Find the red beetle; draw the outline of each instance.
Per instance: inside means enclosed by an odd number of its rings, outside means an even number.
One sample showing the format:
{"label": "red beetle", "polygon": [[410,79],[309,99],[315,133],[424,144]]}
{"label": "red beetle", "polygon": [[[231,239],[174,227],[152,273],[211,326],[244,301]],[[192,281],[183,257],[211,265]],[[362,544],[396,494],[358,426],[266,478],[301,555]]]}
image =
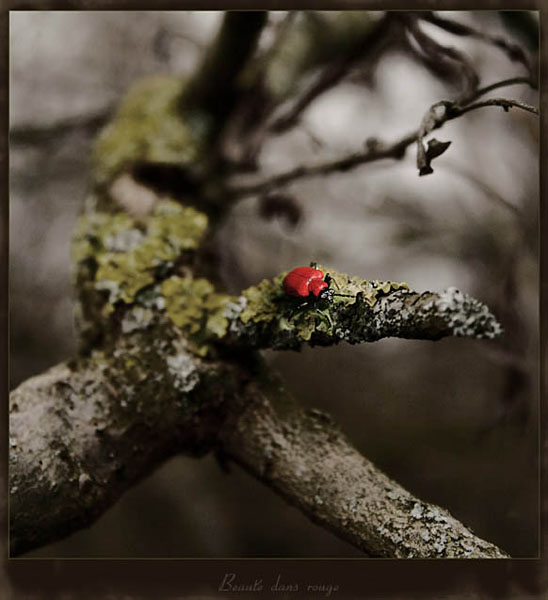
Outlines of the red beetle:
{"label": "red beetle", "polygon": [[308,267],[298,267],[289,272],[285,277],[282,284],[285,293],[290,296],[304,298],[311,296],[317,298],[327,299],[326,291],[329,290],[329,286],[331,279],[328,273],[324,278],[323,272],[313,266]]}
{"label": "red beetle", "polygon": [[330,286],[333,279],[328,273],[324,275],[322,271],[318,269],[316,263],[311,263],[311,267],[298,267],[289,272],[285,277],[282,284],[285,293],[289,296],[305,300],[296,308],[300,308],[323,300],[332,304],[334,296],[339,296],[354,297],[350,295],[336,293]]}

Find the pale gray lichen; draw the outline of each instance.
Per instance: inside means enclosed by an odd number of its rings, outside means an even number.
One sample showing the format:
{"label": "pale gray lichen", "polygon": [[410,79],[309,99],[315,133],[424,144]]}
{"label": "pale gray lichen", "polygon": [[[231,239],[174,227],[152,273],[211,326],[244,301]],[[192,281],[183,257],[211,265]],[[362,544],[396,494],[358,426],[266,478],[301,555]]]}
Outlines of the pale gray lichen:
{"label": "pale gray lichen", "polygon": [[130,333],[139,329],[145,329],[153,323],[154,319],[154,314],[152,310],[142,306],[136,305],[133,306],[125,312],[121,322],[121,329],[124,334]]}
{"label": "pale gray lichen", "polygon": [[435,307],[438,312],[446,318],[449,327],[455,336],[484,338],[493,339],[502,333],[502,328],[490,312],[486,305],[475,299],[461,292],[454,287],[450,287],[439,295],[438,299],[435,302]]}
{"label": "pale gray lichen", "polygon": [[112,252],[129,252],[137,248],[145,239],[145,233],[136,228],[129,228],[131,229],[122,230],[112,234],[113,235],[105,235],[104,242],[105,250]]}
{"label": "pale gray lichen", "polygon": [[387,282],[362,282],[346,277],[347,281],[338,273],[341,288],[345,293],[359,290],[355,298],[336,298],[333,304],[306,309],[289,317],[295,306],[280,291],[280,276],[272,281],[265,280],[258,285],[245,291],[239,301],[231,301],[224,309],[229,322],[228,332],[235,338],[251,347],[269,347],[275,349],[298,349],[305,343],[312,345],[329,345],[344,341],[353,344],[376,341],[386,337],[435,340],[450,335],[492,339],[501,333],[501,327],[485,305],[452,287],[440,294],[430,292],[418,293],[410,289],[406,284]]}
{"label": "pale gray lichen", "polygon": [[414,506],[411,512],[411,517],[418,520],[422,518],[423,510],[421,504],[417,502]]}
{"label": "pale gray lichen", "polygon": [[167,356],[166,361],[167,368],[169,373],[173,379],[174,388],[180,392],[188,393],[194,389],[200,380],[200,375],[197,367],[195,358],[190,354],[182,342],[177,340],[172,343],[176,353]]}

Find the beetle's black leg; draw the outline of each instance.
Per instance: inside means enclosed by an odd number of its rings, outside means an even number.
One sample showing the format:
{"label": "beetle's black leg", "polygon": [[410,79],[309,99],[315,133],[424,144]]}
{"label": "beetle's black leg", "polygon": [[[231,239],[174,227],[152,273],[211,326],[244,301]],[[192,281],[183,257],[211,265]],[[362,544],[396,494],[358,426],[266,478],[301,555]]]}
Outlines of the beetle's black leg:
{"label": "beetle's black leg", "polygon": [[288,319],[291,320],[292,320],[296,313],[303,308],[309,305],[311,303],[308,301],[306,301],[301,303],[292,310],[290,314]]}

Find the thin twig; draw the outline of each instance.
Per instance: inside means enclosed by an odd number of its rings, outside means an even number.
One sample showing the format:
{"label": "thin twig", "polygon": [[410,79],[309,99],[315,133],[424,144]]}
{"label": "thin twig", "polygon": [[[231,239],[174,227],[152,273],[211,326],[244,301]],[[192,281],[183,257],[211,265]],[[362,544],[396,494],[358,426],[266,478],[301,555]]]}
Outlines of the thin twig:
{"label": "thin twig", "polygon": [[493,35],[479,31],[470,26],[442,17],[432,12],[424,12],[417,13],[419,18],[455,35],[462,36],[469,36],[493,45],[499,48],[506,53],[510,60],[522,63],[531,74],[531,67],[530,62],[526,54],[522,48],[516,44],[511,43],[499,36]]}
{"label": "thin twig", "polygon": [[453,80],[457,78],[461,80],[461,84],[463,89],[463,95],[467,95],[473,92],[477,87],[479,83],[479,76],[476,71],[475,66],[471,60],[466,54],[455,48],[450,46],[444,46],[428,35],[419,27],[417,19],[412,15],[404,20],[410,33],[421,50],[419,56],[431,70],[444,77]]}
{"label": "thin twig", "polygon": [[537,115],[539,114],[538,108],[517,100],[502,98],[490,98],[461,108],[451,109],[456,112],[450,114],[446,120],[451,120],[473,110],[484,107],[491,106],[501,106],[506,112],[512,107],[518,108]]}
{"label": "thin twig", "polygon": [[463,104],[468,104],[489,92],[495,89],[512,85],[521,84],[526,84],[530,86],[534,89],[536,89],[536,85],[529,77],[515,77],[496,82],[481,88],[479,88],[460,102]]}
{"label": "thin twig", "polygon": [[365,56],[377,55],[391,43],[390,29],[393,24],[393,17],[388,13],[375,25],[369,33],[352,46],[339,58],[328,64],[312,84],[287,112],[274,120],[269,126],[269,130],[279,134],[294,126],[303,112],[315,99],[328,90],[332,88],[344,78],[359,59]]}
{"label": "thin twig", "polygon": [[230,188],[227,192],[234,198],[240,198],[252,195],[261,194],[283,186],[295,181],[338,172],[344,172],[366,163],[388,158],[399,159],[403,158],[406,148],[417,140],[418,132],[416,131],[407,135],[398,141],[388,146],[383,146],[379,143],[364,152],[356,152],[335,161],[330,161],[308,166],[300,166],[255,184]]}
{"label": "thin twig", "polygon": [[107,121],[112,111],[112,106],[105,109],[88,115],[77,115],[73,117],[68,117],[53,123],[41,126],[29,125],[14,126],[9,133],[10,144],[29,145],[54,142],[64,136],[71,134],[76,131],[80,131],[91,134],[96,133]]}
{"label": "thin twig", "polygon": [[[436,106],[444,106],[444,113],[437,117],[435,124],[428,128],[423,128],[406,135],[396,142],[387,146],[377,143],[369,147],[363,152],[356,152],[336,160],[308,166],[300,166],[257,183],[239,187],[233,187],[228,190],[229,195],[234,199],[265,193],[293,182],[318,176],[329,175],[336,172],[344,172],[364,164],[388,158],[397,159],[403,158],[407,147],[422,138],[432,130],[440,128],[445,122],[455,119],[472,110],[486,106],[500,106],[507,110],[511,107],[519,108],[538,115],[538,108],[517,100],[498,98],[493,98],[465,106],[460,106],[457,102],[445,101],[439,102],[432,106],[426,114],[431,113]],[[469,98],[469,102],[492,90],[509,85],[520,84],[532,85],[531,79],[524,77],[515,77],[490,84],[475,91]]]}
{"label": "thin twig", "polygon": [[454,166],[452,168],[452,172],[462,176],[478,187],[485,195],[488,198],[492,200],[510,212],[520,221],[524,218],[521,209],[517,206],[510,202],[489,185],[488,185],[481,179],[468,170]]}

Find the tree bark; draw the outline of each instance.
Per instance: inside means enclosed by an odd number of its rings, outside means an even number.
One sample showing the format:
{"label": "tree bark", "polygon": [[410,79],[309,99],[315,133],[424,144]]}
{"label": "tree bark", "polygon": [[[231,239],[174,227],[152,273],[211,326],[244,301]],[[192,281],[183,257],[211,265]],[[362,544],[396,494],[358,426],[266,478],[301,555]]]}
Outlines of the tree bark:
{"label": "tree bark", "polygon": [[[326,414],[302,410],[283,388],[279,379],[258,362],[243,370],[242,366],[205,362],[181,348],[162,356],[127,349],[118,353],[118,360],[112,364],[101,355],[72,364],[62,364],[22,384],[10,396],[10,537],[11,557],[58,539],[92,523],[132,485],[178,451],[197,457],[213,449],[241,466],[303,511],[311,519],[372,556],[437,558],[506,557],[504,551],[472,534],[466,527],[441,508],[418,500],[390,479],[354,449]],[[129,361],[146,363],[154,360],[157,369],[143,374],[140,392],[134,395],[126,389],[135,383],[124,369]]]}

